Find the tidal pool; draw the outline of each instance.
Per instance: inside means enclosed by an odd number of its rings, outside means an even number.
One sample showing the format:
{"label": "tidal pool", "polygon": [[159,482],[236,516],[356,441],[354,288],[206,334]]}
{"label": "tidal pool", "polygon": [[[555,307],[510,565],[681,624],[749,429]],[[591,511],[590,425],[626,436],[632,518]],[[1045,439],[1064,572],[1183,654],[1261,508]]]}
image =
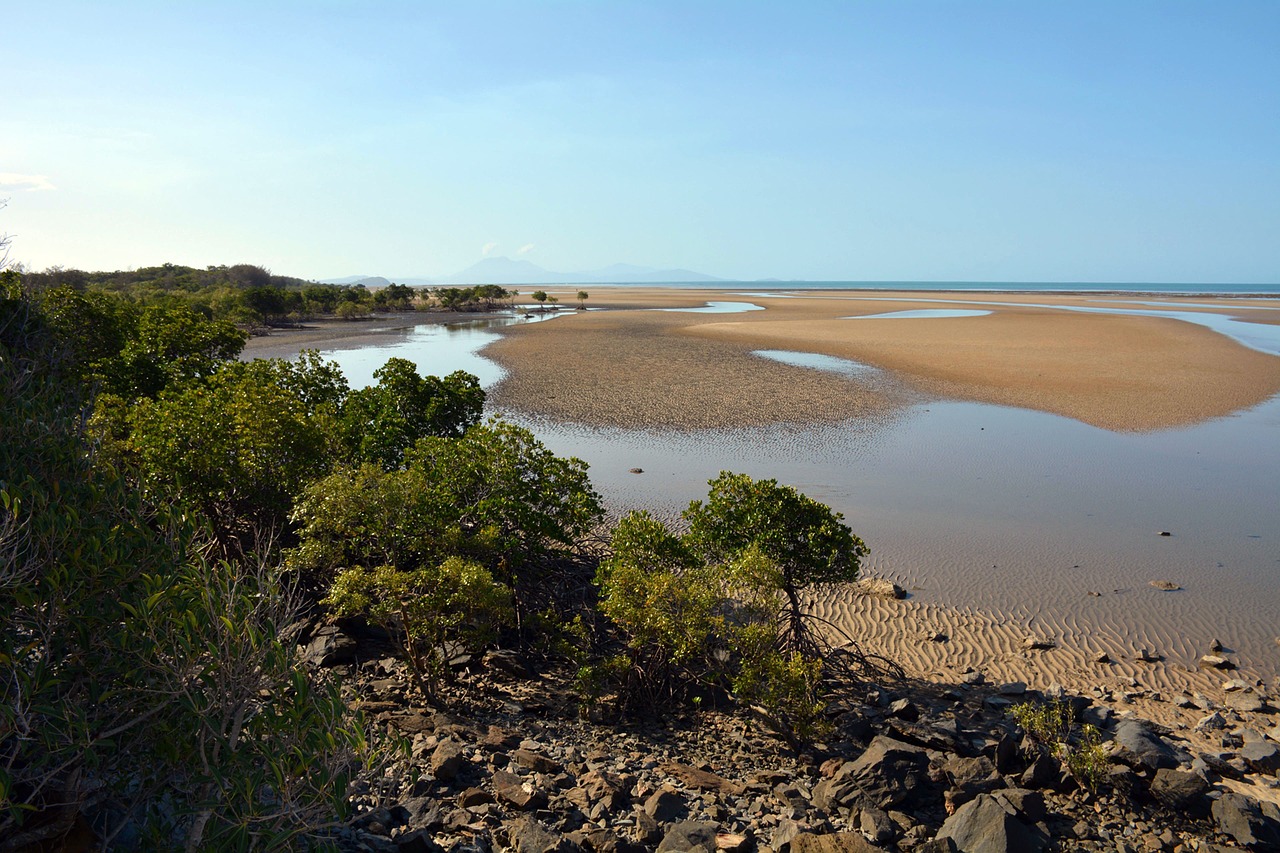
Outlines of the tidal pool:
{"label": "tidal pool", "polygon": [[709,301],[705,306],[689,308],[670,308],[650,309],[660,311],[690,313],[725,314],[742,313],[751,311],[766,310],[762,307],[749,302],[727,301]]}
{"label": "tidal pool", "polygon": [[932,318],[955,318],[985,316],[994,313],[989,310],[963,309],[916,309],[865,315],[857,315],[844,318],[857,320],[872,319],[909,319]]}
{"label": "tidal pool", "polygon": [[783,350],[756,350],[751,354],[792,366],[809,368],[851,377],[868,376],[882,372],[876,367],[852,360],[823,354]]}

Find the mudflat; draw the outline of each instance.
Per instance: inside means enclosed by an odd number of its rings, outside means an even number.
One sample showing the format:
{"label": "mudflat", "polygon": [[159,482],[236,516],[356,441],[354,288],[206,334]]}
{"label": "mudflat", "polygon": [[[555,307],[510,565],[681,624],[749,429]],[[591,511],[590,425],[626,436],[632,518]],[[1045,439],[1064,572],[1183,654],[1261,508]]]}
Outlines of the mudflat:
{"label": "mudflat", "polygon": [[[648,288],[611,288],[591,296],[590,305],[612,310],[572,312],[552,322],[513,329],[484,353],[509,371],[492,396],[497,406],[598,426],[677,428],[725,428],[784,422],[835,422],[883,411],[919,395],[1020,407],[1058,414],[1113,431],[1148,431],[1196,423],[1250,407],[1280,393],[1280,358],[1246,347],[1210,329],[1170,317],[1080,312],[1076,308],[1142,309],[1135,297],[1025,293],[806,291],[788,295]],[[859,382],[766,360],[751,354],[762,349],[808,352],[848,359],[881,369],[889,382],[870,377]],[[1162,296],[1179,311],[1228,314],[1249,323],[1280,323],[1279,300]],[[991,312],[979,317],[880,318],[872,315],[959,307]],[[766,309],[736,313],[699,313],[652,309],[691,308],[733,299]]]}

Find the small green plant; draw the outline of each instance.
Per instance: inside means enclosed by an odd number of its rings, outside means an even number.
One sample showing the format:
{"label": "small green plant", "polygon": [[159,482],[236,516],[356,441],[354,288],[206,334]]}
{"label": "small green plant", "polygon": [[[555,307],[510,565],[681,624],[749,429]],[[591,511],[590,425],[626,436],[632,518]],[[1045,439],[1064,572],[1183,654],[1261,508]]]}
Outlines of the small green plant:
{"label": "small green plant", "polygon": [[439,684],[447,669],[445,642],[453,641],[474,649],[494,636],[497,625],[511,620],[510,588],[495,581],[484,567],[452,556],[440,564],[403,572],[390,566],[346,570],[337,577],[325,602],[340,616],[363,614],[398,636],[421,693],[430,703],[440,705]]}
{"label": "small green plant", "polygon": [[1059,759],[1079,784],[1095,793],[1106,778],[1109,765],[1107,750],[1103,747],[1101,734],[1095,726],[1088,724],[1082,726],[1078,735],[1073,738],[1074,714],[1069,703],[1057,699],[1043,704],[1027,702],[1015,706],[1010,710],[1014,720],[1026,733],[1036,748]]}

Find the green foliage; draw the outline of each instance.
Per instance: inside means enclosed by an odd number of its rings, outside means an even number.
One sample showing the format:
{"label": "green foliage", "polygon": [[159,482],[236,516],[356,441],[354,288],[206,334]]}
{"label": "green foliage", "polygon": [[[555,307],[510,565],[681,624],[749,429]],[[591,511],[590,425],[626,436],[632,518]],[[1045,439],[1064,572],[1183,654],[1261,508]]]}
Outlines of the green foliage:
{"label": "green foliage", "polygon": [[548,300],[548,294],[542,290],[537,290],[532,293],[531,296],[534,300],[543,305]]}
{"label": "green foliage", "polygon": [[1040,704],[1028,702],[1013,706],[1010,711],[1015,721],[1024,731],[1037,748],[1060,759],[1075,779],[1083,786],[1095,792],[1106,779],[1109,771],[1109,760],[1098,729],[1090,724],[1083,725],[1077,735],[1074,731],[1075,716],[1070,704],[1059,699]]}
{"label": "green foliage", "polygon": [[357,567],[373,569],[386,564],[410,572],[457,555],[482,563],[507,584],[521,583],[517,593],[527,596],[532,578],[521,572],[573,549],[603,516],[598,496],[591,488],[581,460],[556,458],[525,429],[495,419],[455,439],[431,438],[420,441],[407,456],[405,468],[389,472],[371,464],[339,470],[305,489],[294,512],[301,543],[290,555],[290,563],[310,583],[326,588],[339,571]]}
{"label": "green foliage", "polygon": [[457,370],[446,377],[420,376],[415,365],[406,359],[393,358],[373,373],[377,384],[349,393],[342,415],[342,429],[347,444],[355,459],[376,463],[391,471],[403,465],[405,451],[419,439],[431,436],[457,437],[479,421],[485,397],[476,376]]}
{"label": "green foliage", "polygon": [[579,290],[576,295],[579,305],[579,309],[585,309],[585,301],[589,298],[589,294],[584,290]]}
{"label": "green foliage", "polygon": [[683,515],[690,527],[685,542],[705,559],[712,562],[732,561],[753,548],[777,567],[776,588],[786,597],[789,613],[783,636],[786,646],[813,655],[813,640],[807,628],[799,595],[814,585],[856,581],[862,557],[868,553],[865,544],[843,524],[843,515],[787,486],[780,485],[774,480],[754,480],[746,475],[723,472],[711,482],[707,502],[693,501]]}
{"label": "green foliage", "polygon": [[495,637],[497,626],[511,620],[510,589],[495,581],[486,568],[453,556],[437,565],[426,565],[407,572],[387,565],[371,569],[357,568],[339,573],[325,601],[336,615],[364,615],[398,635],[407,658],[411,663],[417,684],[426,699],[439,703],[439,680],[447,673],[445,641],[455,642],[474,651]]}
{"label": "green foliage", "polygon": [[704,562],[687,543],[645,512],[627,514],[613,530],[613,556],[602,564],[596,580],[600,588],[600,609],[620,631],[626,642],[625,668],[616,656],[606,666],[582,669],[579,680],[595,696],[607,678],[615,678],[625,706],[654,709],[673,699],[698,698],[700,689],[727,687],[740,702],[759,707],[775,729],[794,739],[814,737],[822,731],[821,660],[785,649],[777,614],[781,579],[779,567],[754,543],[724,562]]}
{"label": "green foliage", "polygon": [[515,292],[506,290],[499,285],[490,284],[465,287],[440,287],[432,290],[432,294],[442,308],[452,311],[494,311],[498,306],[500,301],[512,297]]}
{"label": "green foliage", "polygon": [[273,572],[240,564],[206,562],[190,553],[202,536],[163,506],[144,507],[115,467],[96,457],[81,431],[86,402],[75,347],[58,336],[68,328],[27,299],[14,275],[5,273],[0,308],[0,390],[5,416],[0,419],[0,836],[19,850],[62,835],[90,796],[111,806],[100,815],[109,834],[120,831],[140,845],[187,841],[192,849],[288,849],[297,837],[340,815],[347,781],[369,746],[332,685],[315,684],[294,668],[288,638],[279,635],[297,614]]}
{"label": "green foliage", "polygon": [[[327,406],[324,374],[309,373],[305,367],[287,368],[278,363],[246,366],[231,363],[202,382],[186,384],[164,392],[153,400],[142,400],[130,409],[104,409],[99,422],[105,433],[126,437],[105,446],[136,469],[139,487],[152,502],[173,502],[196,510],[211,522],[224,548],[283,530],[295,497],[305,485],[328,471],[338,450],[332,435],[332,423],[316,413]],[[303,400],[286,385],[305,386],[307,375],[317,378],[318,387]],[[103,423],[115,417],[124,423]]]}

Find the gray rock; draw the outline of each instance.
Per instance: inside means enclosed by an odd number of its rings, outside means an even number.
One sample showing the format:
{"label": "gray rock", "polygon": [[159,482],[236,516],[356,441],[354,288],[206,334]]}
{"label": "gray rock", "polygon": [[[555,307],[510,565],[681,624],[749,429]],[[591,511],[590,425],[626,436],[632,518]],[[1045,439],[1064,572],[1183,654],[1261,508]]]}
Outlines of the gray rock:
{"label": "gray rock", "polygon": [[678,853],[682,851],[697,851],[697,853],[715,853],[718,827],[715,823],[696,821],[684,821],[672,825],[657,848],[657,853]]}
{"label": "gray rock", "polygon": [[1043,794],[1038,791],[1020,788],[1009,788],[997,791],[993,795],[997,801],[1006,807],[1006,811],[1010,811],[1032,823],[1042,821],[1047,815],[1047,810]]}
{"label": "gray rock", "polygon": [[1009,813],[996,799],[989,795],[982,795],[964,805],[945,821],[936,838],[952,840],[960,853],[1034,853],[1043,849],[1044,841],[1040,834]]}
{"label": "gray rock", "polygon": [[994,763],[985,756],[967,758],[958,756],[950,758],[942,767],[950,780],[952,788],[947,798],[955,807],[971,800],[981,793],[989,793],[1002,786],[1002,781]]}
{"label": "gray rock", "polygon": [[1245,743],[1239,754],[1252,771],[1275,776],[1280,769],[1280,747],[1269,741],[1259,740]]}
{"label": "gray rock", "polygon": [[302,653],[303,661],[319,667],[329,667],[355,663],[357,658],[357,642],[347,635],[336,625],[321,626],[312,636]]}
{"label": "gray rock", "polygon": [[1220,830],[1231,837],[1239,844],[1256,850],[1271,850],[1280,849],[1280,822],[1264,814],[1261,805],[1254,799],[1228,790],[1212,805],[1212,815]]}
{"label": "gray rock", "polygon": [[435,842],[430,831],[426,829],[419,829],[399,835],[395,840],[396,853],[443,853],[444,848]]}
{"label": "gray rock", "polygon": [[458,743],[452,740],[443,740],[433,751],[430,764],[433,776],[442,781],[453,781],[469,763]]}
{"label": "gray rock", "polygon": [[894,840],[899,833],[899,829],[886,812],[878,808],[870,807],[862,810],[859,819],[859,828],[863,836],[869,841],[878,846],[882,846]]}
{"label": "gray rock", "polygon": [[684,820],[689,815],[689,808],[684,799],[672,789],[664,787],[651,795],[643,805],[644,813],[652,817],[660,824],[669,824]]}
{"label": "gray rock", "polygon": [[571,848],[570,843],[561,835],[535,819],[527,817],[510,822],[507,826],[511,847],[517,853],[564,853]]}
{"label": "gray rock", "polygon": [[927,784],[928,756],[924,749],[880,735],[873,739],[867,749],[858,759],[843,766],[836,779],[852,782],[858,797],[868,804],[884,808],[895,806],[902,802],[911,794]]}
{"label": "gray rock", "polygon": [[1150,793],[1158,802],[1172,810],[1192,812],[1199,810],[1203,811],[1205,796],[1209,789],[1207,782],[1196,773],[1166,768],[1157,770],[1150,786]]}
{"label": "gray rock", "polygon": [[1152,771],[1161,768],[1175,768],[1190,761],[1190,755],[1183,750],[1174,746],[1136,719],[1125,719],[1117,725],[1114,737],[1115,758],[1136,769],[1140,767]]}
{"label": "gray rock", "polygon": [[910,699],[902,698],[891,703],[889,707],[889,714],[897,718],[910,722],[915,722],[919,717],[919,709]]}
{"label": "gray rock", "polygon": [[545,756],[524,748],[513,751],[512,758],[516,763],[530,770],[547,775],[556,775],[564,770],[561,765]]}

